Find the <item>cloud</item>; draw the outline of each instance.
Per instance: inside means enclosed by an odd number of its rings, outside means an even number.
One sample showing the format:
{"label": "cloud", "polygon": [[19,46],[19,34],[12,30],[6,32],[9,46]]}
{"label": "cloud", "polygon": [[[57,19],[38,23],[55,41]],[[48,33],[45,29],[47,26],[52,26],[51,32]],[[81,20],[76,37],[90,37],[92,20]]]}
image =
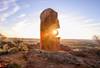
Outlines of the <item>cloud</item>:
{"label": "cloud", "polygon": [[20,18],[22,18],[26,16],[26,14],[21,14],[17,17]]}
{"label": "cloud", "polygon": [[[3,6],[1,7],[0,8],[0,22],[5,21],[7,17],[8,17],[16,13],[20,8],[21,7],[17,4],[16,0],[1,0],[0,3],[1,1],[0,6]],[[13,8],[10,7],[11,4],[13,7]],[[7,10],[11,10],[9,9],[13,9],[10,11]]]}
{"label": "cloud", "polygon": [[0,4],[0,12],[4,11],[8,9],[8,7],[4,1],[1,1]]}
{"label": "cloud", "polygon": [[[93,35],[97,35],[100,34],[100,27],[97,25],[100,25],[99,22],[96,21],[96,20],[89,18],[88,18],[84,16],[78,15],[71,13],[59,13],[58,17],[59,15],[60,27],[61,27],[60,30],[60,34],[61,38],[77,38],[81,39],[81,38],[85,39],[89,38],[87,39],[91,39]],[[6,31],[7,31],[7,32],[9,36],[22,37],[39,38],[40,36],[40,25],[39,16],[40,12],[36,13],[26,16],[26,14],[22,13],[24,14],[20,14],[19,18],[20,16],[21,20],[19,20],[8,30],[4,30]]]}
{"label": "cloud", "polygon": [[[89,19],[91,18],[85,18],[87,17],[71,14],[67,13],[69,14],[61,14],[59,15],[60,27],[61,25],[60,32],[60,36],[63,38],[80,38],[78,39],[82,38],[86,38],[84,39],[88,38],[88,39],[92,38],[92,36],[98,33],[98,29],[97,31],[96,27],[95,27],[91,24],[94,23],[95,20]],[[29,19],[30,20],[25,19],[15,24],[12,28],[12,29],[15,34],[13,35],[16,35],[18,37],[30,37],[31,39],[31,37],[35,38],[33,37],[38,38],[40,37],[40,29],[39,31],[40,27],[39,21],[36,21],[37,18],[35,16]],[[24,15],[25,14],[20,15],[23,17]],[[95,25],[97,24],[96,22]],[[32,21],[33,20],[35,21]]]}
{"label": "cloud", "polygon": [[4,16],[0,16],[0,22],[1,22],[5,21],[5,17]]}
{"label": "cloud", "polygon": [[[91,36],[98,34],[99,33],[100,35],[100,27],[96,25],[98,25],[98,21],[97,23],[96,20],[90,18],[84,17],[86,16],[77,15],[69,13],[68,14],[66,13],[60,13],[59,17],[60,21],[60,27],[61,25],[60,33],[63,39],[64,38],[88,38],[89,39],[93,37]],[[95,25],[97,26],[94,26]]]}
{"label": "cloud", "polygon": [[30,38],[28,37],[33,38],[39,38],[39,33],[40,35],[39,30],[39,24],[37,23],[30,22],[27,20],[23,20],[25,21],[21,21],[15,24],[12,28],[13,31],[15,36],[18,37],[23,37]]}

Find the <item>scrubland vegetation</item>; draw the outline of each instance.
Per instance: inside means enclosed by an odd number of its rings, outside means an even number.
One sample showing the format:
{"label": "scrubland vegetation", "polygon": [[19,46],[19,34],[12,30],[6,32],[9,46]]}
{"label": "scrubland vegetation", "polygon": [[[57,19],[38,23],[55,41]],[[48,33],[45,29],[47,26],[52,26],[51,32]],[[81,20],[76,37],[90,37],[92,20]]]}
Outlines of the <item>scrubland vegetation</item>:
{"label": "scrubland vegetation", "polygon": [[13,39],[5,38],[4,39],[0,39],[0,68],[2,67],[3,68],[100,68],[100,47],[98,43],[98,41],[94,40],[62,40],[61,43],[60,48],[61,48],[60,50],[56,52],[52,52],[41,50],[39,48],[39,44],[40,46],[39,42],[26,39],[28,40],[28,41],[20,39],[12,38]]}

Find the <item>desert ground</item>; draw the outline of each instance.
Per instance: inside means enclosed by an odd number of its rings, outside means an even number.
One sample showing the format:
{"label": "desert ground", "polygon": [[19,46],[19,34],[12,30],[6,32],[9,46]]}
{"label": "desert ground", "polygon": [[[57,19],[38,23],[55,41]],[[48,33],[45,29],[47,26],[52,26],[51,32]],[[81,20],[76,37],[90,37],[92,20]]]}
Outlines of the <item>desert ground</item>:
{"label": "desert ground", "polygon": [[60,48],[62,48],[58,51],[53,52],[49,51],[45,51],[40,49],[40,41],[39,39],[23,38],[7,38],[5,39],[1,39],[0,42],[0,68],[100,68],[100,47],[96,41],[95,40],[81,39],[61,39],[60,44]]}

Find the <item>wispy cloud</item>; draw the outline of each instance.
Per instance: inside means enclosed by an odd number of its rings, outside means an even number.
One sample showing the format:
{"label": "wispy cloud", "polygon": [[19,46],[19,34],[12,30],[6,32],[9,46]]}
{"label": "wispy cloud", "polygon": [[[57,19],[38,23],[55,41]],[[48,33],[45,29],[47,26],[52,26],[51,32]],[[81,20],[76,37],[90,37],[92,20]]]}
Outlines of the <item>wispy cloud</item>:
{"label": "wispy cloud", "polygon": [[[21,7],[17,4],[16,0],[1,0],[0,3],[1,1],[0,6],[3,6],[1,7],[0,8],[0,22],[5,21],[7,17],[8,17],[16,13],[20,8]],[[9,6],[12,5],[13,7],[11,11],[7,11],[12,8]]]}
{"label": "wispy cloud", "polygon": [[17,17],[20,18],[22,18],[26,16],[26,14],[21,14]]}
{"label": "wispy cloud", "polygon": [[[58,14],[59,12],[59,20],[61,28],[60,27],[61,31],[60,29],[60,34],[62,38],[91,38],[93,35],[100,34],[100,26],[99,28],[100,24],[99,25],[100,21],[97,22],[95,19],[89,18],[85,16],[76,14],[75,13],[67,12],[64,13],[59,11]],[[8,33],[10,35],[8,36],[24,37],[39,37],[40,35],[40,24],[39,17],[42,10],[40,11],[39,11],[31,13],[31,15],[33,15],[30,19],[30,16],[24,13],[24,12],[20,14],[19,13],[18,20],[13,23],[14,25],[13,24],[9,30],[8,31],[7,27],[0,28],[1,29]],[[16,0],[2,0],[2,2],[3,3],[1,3],[0,4],[0,23],[1,21],[5,21],[7,17],[8,17],[14,14],[20,10],[22,6],[23,8],[26,7],[30,7],[30,5],[24,4],[23,3],[21,7],[17,4]],[[9,13],[8,9],[11,9],[10,6],[11,5],[13,6],[12,9]],[[2,4],[4,5],[2,7],[1,5]]]}
{"label": "wispy cloud", "polygon": [[[97,28],[100,29],[96,26],[97,27],[93,26],[96,25],[98,24],[96,23],[93,25],[92,23],[96,22],[94,21],[96,20],[93,20],[84,16],[79,15],[69,14],[70,13],[67,14],[63,13],[65,14],[60,14],[59,17],[60,24],[61,28],[60,27],[61,31],[60,29],[60,34],[62,38],[90,38],[88,39],[92,38],[92,36],[100,32],[97,30]],[[31,21],[36,19],[34,16],[32,19],[28,20],[23,20],[17,23],[12,27],[13,31],[14,32],[15,32],[14,36],[15,35],[18,37],[38,37],[39,38],[40,31],[39,28],[40,30],[40,25],[38,21],[33,21],[35,22]],[[24,16],[23,13],[22,16]]]}
{"label": "wispy cloud", "polygon": [[30,38],[28,37],[33,38],[31,37],[36,38],[38,37],[39,39],[39,33],[40,35],[39,31],[40,33],[39,28],[39,24],[38,23],[30,22],[28,20],[25,20],[21,21],[17,23],[12,27],[12,31],[13,31],[15,36],[18,37],[26,37]]}
{"label": "wispy cloud", "polygon": [[6,5],[5,1],[1,0],[0,3],[0,12],[7,10],[8,8],[7,3]]}
{"label": "wispy cloud", "polygon": [[60,21],[61,29],[61,36],[64,38],[92,38],[93,35],[100,34],[100,30],[99,32],[100,28],[99,26],[96,25],[100,25],[97,21],[96,23],[96,20],[90,18],[84,17],[86,16],[77,15],[69,13],[68,14],[66,13],[60,13],[59,17]]}

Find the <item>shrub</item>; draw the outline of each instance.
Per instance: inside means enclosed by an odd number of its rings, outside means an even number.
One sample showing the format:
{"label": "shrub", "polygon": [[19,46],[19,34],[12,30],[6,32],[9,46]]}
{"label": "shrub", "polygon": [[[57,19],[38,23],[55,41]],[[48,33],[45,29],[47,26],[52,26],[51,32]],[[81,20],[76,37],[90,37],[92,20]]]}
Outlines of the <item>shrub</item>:
{"label": "shrub", "polygon": [[6,45],[3,45],[3,50],[8,51],[9,47],[10,48],[8,44],[4,44]]}
{"label": "shrub", "polygon": [[8,64],[7,68],[21,68],[21,65],[20,65],[16,63],[11,63],[13,64]]}
{"label": "shrub", "polygon": [[11,48],[7,51],[10,53],[15,53],[19,51],[17,47],[12,47],[14,48]]}
{"label": "shrub", "polygon": [[8,54],[8,52],[2,49],[0,49],[0,55]]}
{"label": "shrub", "polygon": [[22,51],[28,51],[29,50],[28,46],[24,43],[23,42],[21,43],[20,44],[18,48]]}

